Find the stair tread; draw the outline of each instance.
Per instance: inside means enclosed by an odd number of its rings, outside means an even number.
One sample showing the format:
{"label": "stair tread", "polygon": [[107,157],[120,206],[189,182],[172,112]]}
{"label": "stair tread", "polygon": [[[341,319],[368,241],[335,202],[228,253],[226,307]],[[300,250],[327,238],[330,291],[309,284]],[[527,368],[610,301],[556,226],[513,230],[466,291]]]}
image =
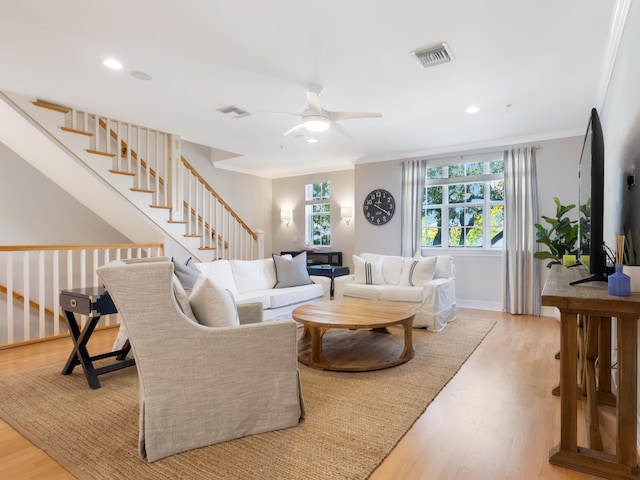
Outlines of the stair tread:
{"label": "stair tread", "polygon": [[36,106],[56,111],[61,113],[65,113],[65,114],[71,111],[71,109],[60,105],[58,105],[44,101],[40,100],[37,100],[32,103]]}
{"label": "stair tread", "polygon": [[200,238],[203,236],[199,234],[185,234],[184,237],[189,238]]}
{"label": "stair tread", "polygon": [[91,149],[87,149],[87,152],[90,153],[105,156],[111,157],[115,157],[117,155],[114,153],[112,153],[95,150]]}
{"label": "stair tread", "polygon": [[155,190],[151,190],[135,188],[131,188],[130,190],[134,192],[149,193],[153,194],[154,192],[155,194]]}
{"label": "stair tread", "polygon": [[186,224],[189,222],[185,221],[173,220],[168,220],[168,223],[175,224]]}
{"label": "stair tread", "polygon": [[206,251],[207,250],[215,250],[218,248],[214,247],[199,247],[198,250]]}
{"label": "stair tread", "polygon": [[120,175],[132,176],[136,176],[136,173],[121,171],[110,169],[109,172]]}
{"label": "stair tread", "polygon": [[60,128],[64,131],[76,134],[78,134],[86,136],[91,136],[95,135],[91,132],[89,132],[82,130],[74,129],[69,127],[61,126]]}
{"label": "stair tread", "polygon": [[148,205],[152,208],[167,209],[171,209],[171,207],[170,206],[158,205]]}

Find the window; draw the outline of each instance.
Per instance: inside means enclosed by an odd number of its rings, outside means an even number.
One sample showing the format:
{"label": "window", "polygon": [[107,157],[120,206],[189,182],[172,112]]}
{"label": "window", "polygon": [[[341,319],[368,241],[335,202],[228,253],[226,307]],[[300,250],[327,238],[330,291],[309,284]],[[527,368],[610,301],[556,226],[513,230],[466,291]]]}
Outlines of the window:
{"label": "window", "polygon": [[422,247],[441,247],[479,249],[503,249],[504,211],[504,163],[501,157],[464,162],[453,160],[445,160],[439,165],[435,163],[427,166],[422,218]]}
{"label": "window", "polygon": [[330,182],[323,182],[321,183],[307,184],[305,187],[305,211],[306,215],[305,236],[305,244],[311,247],[322,246],[330,246],[331,241]]}

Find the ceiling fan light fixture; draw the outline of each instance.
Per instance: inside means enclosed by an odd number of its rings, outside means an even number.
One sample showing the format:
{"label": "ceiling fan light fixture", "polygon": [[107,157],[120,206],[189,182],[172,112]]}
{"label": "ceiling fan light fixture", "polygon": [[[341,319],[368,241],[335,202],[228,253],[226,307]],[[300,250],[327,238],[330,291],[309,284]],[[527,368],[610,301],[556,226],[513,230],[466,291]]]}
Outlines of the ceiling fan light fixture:
{"label": "ceiling fan light fixture", "polygon": [[306,130],[313,132],[322,132],[327,130],[330,126],[330,122],[327,118],[317,115],[310,115],[305,117],[303,123]]}

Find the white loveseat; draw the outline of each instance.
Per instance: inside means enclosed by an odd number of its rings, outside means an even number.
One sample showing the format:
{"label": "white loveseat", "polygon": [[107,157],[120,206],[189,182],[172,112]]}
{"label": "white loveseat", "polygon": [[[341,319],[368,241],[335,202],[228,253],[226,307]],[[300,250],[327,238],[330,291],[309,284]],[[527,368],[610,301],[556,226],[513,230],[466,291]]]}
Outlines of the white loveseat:
{"label": "white loveseat", "polygon": [[443,255],[422,258],[421,256],[409,257],[393,256],[364,253],[359,256],[354,256],[354,274],[335,278],[334,300],[346,297],[359,298],[380,301],[390,301],[399,302],[412,308],[415,313],[414,328],[424,328],[436,332],[441,330],[456,317],[455,276],[455,265],[451,256]]}
{"label": "white loveseat", "polygon": [[[260,302],[263,307],[263,321],[290,319],[292,310],[301,305],[324,299],[328,301],[330,294],[331,279],[327,277],[315,276],[308,277],[312,283],[302,285],[279,287],[282,283],[282,278],[278,278],[273,258],[253,260],[219,260],[211,262],[193,263],[196,268],[216,284],[230,291],[238,304]],[[300,268],[306,275],[306,255],[294,256],[293,261],[300,264]],[[284,260],[291,260],[291,256],[277,256]],[[285,273],[281,267],[280,277]]]}

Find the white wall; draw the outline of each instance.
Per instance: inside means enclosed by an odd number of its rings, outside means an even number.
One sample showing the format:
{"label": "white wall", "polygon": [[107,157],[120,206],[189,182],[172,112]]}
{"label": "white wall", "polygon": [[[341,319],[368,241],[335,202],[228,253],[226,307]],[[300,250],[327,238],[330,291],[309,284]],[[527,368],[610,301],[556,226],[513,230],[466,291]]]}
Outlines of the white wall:
{"label": "white wall", "polygon": [[[353,272],[352,256],[354,249],[353,239],[355,229],[359,229],[363,223],[357,220],[358,203],[354,204],[354,170],[347,170],[275,179],[273,181],[272,222],[273,240],[273,253],[284,251],[298,250],[303,247],[305,238],[305,185],[312,183],[318,183],[327,181],[331,183],[331,230],[332,234],[330,251],[343,251],[343,264],[350,267]],[[340,216],[340,207],[352,206],[355,217],[348,226]],[[292,220],[288,227],[280,220],[280,210],[292,210]]]}
{"label": "white wall", "polygon": [[0,245],[24,245],[98,243],[131,243],[128,239],[58,186],[2,143],[0,143]]}
{"label": "white wall", "polygon": [[182,140],[182,154],[185,158],[203,177],[209,184],[245,222],[254,231],[261,230],[265,232],[265,255],[270,256],[272,249],[271,239],[272,235],[271,211],[272,189],[272,183],[270,179],[228,171],[214,167],[210,162],[211,148]]}

